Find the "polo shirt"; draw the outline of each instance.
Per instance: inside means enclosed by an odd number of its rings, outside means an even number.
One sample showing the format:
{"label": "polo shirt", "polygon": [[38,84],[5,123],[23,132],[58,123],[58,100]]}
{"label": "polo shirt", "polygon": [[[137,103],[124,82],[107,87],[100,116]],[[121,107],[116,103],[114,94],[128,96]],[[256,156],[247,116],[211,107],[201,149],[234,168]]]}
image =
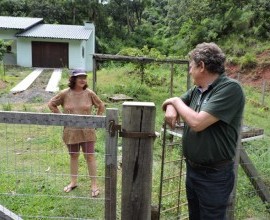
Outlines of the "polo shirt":
{"label": "polo shirt", "polygon": [[202,131],[197,132],[193,130],[185,123],[182,140],[183,146],[183,152],[185,157],[190,160],[197,163],[208,164],[214,163],[225,160],[233,159],[235,155],[235,151],[240,130],[241,123],[245,102],[245,98],[244,93],[239,83],[235,80],[228,77],[224,74],[221,74],[210,86],[209,84],[208,89],[202,92],[200,88],[196,86],[187,91],[181,98],[185,104],[197,112],[204,111],[218,118],[219,120]]}

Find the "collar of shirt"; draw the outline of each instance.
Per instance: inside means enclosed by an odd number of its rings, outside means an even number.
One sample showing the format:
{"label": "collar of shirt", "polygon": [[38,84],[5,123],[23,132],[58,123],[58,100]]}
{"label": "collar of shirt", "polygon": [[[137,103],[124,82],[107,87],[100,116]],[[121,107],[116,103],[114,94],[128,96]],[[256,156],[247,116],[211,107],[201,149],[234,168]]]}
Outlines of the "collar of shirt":
{"label": "collar of shirt", "polygon": [[206,90],[204,92],[202,88],[203,87],[198,86],[200,87],[197,87],[197,88],[201,94],[212,89],[213,88],[217,85],[219,81],[225,77],[225,74],[224,73],[222,74],[214,81],[210,84],[208,86]]}

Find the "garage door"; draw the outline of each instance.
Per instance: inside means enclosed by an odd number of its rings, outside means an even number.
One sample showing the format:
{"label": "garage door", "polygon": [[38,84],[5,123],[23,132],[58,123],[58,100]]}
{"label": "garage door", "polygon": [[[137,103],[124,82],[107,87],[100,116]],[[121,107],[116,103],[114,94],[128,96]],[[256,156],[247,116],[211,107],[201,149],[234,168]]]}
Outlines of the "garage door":
{"label": "garage door", "polygon": [[32,42],[32,66],[35,67],[39,67],[58,68],[62,68],[67,67],[68,69],[68,43],[64,43],[46,42]]}

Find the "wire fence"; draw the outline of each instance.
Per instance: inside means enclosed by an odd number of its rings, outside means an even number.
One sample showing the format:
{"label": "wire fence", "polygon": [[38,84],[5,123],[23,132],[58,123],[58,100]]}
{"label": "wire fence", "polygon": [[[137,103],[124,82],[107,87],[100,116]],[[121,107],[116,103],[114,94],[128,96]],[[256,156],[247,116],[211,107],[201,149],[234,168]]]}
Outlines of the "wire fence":
{"label": "wire fence", "polygon": [[1,160],[0,166],[1,180],[0,203],[5,207],[11,210],[16,210],[16,214],[24,219],[45,219],[49,218],[60,219],[104,219],[104,181],[105,177],[104,170],[105,159],[104,150],[104,146],[97,146],[99,152],[95,154],[98,161],[102,161],[98,167],[98,183],[101,192],[100,197],[96,198],[91,197],[90,179],[88,173],[87,166],[82,156],[79,159],[80,164],[79,169],[78,181],[79,187],[75,190],[69,193],[63,191],[64,186],[70,183],[69,158],[67,148],[60,142],[61,138],[59,136],[62,132],[60,127],[50,127],[34,125],[5,125],[1,124],[1,146],[0,150]]}
{"label": "wire fence", "polygon": [[[80,125],[99,128],[105,127],[105,117],[95,117],[84,121],[88,117],[80,116],[81,120],[75,115],[67,115],[67,117],[61,119],[61,115],[46,114],[10,113],[1,112],[1,121],[6,123],[0,123],[0,172],[1,176],[0,193],[0,202],[2,215],[13,216],[12,219],[110,219],[110,203],[115,203],[110,193],[114,192],[113,187],[113,175],[111,175],[108,166],[112,160],[110,151],[108,151],[106,142],[97,142],[95,155],[97,163],[97,176],[90,176],[86,162],[81,153],[79,160],[78,187],[74,190],[68,193],[63,191],[64,186],[70,183],[70,160],[67,147],[63,143],[62,139],[63,127],[58,125],[69,123],[76,127]],[[96,178],[100,192],[99,196],[94,198],[91,194],[91,182],[92,178]],[[98,129],[97,134],[102,140],[106,139],[106,129]],[[48,122],[44,119],[52,117]]]}
{"label": "wire fence", "polygon": [[270,105],[269,86],[269,82],[263,79],[254,86],[254,82],[251,86],[247,86],[246,80],[250,77],[239,74],[237,79],[242,83],[243,83],[246,96],[246,103],[244,115],[244,128],[246,136],[242,137],[242,143],[240,151],[240,163],[238,171],[238,176],[236,198],[235,215],[237,219],[253,218],[266,219],[270,219],[270,211],[269,207],[270,201],[270,180],[269,176],[270,164],[270,148],[269,144],[270,138],[269,134],[270,130],[269,123],[269,109]]}

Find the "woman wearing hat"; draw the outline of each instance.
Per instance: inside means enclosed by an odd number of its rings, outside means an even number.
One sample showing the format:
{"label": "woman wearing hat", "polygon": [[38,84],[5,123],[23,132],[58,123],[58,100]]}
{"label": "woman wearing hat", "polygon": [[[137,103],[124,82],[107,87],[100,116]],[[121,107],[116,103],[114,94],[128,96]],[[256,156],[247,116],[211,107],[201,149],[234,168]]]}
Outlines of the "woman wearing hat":
{"label": "woman wearing hat", "polygon": [[[67,88],[63,90],[49,101],[48,106],[53,113],[61,113],[60,109],[57,107],[61,105],[63,110],[63,113],[68,114],[73,114],[88,115],[92,113],[92,108],[94,105],[97,109],[97,115],[102,115],[105,109],[104,104],[96,94],[92,90],[88,89],[87,80],[87,75],[85,71],[81,70],[73,70],[69,79],[69,83]],[[97,173],[95,155],[95,147],[94,149],[96,138],[95,129],[91,128],[64,127],[63,134],[63,140],[67,147],[69,152],[70,158],[70,169],[71,181],[68,185],[64,187],[64,191],[68,193],[69,192],[77,187],[78,167],[79,156],[81,147],[84,154],[85,159],[87,163],[89,175],[91,178],[91,194],[93,198],[99,195],[99,190],[96,179]]]}

